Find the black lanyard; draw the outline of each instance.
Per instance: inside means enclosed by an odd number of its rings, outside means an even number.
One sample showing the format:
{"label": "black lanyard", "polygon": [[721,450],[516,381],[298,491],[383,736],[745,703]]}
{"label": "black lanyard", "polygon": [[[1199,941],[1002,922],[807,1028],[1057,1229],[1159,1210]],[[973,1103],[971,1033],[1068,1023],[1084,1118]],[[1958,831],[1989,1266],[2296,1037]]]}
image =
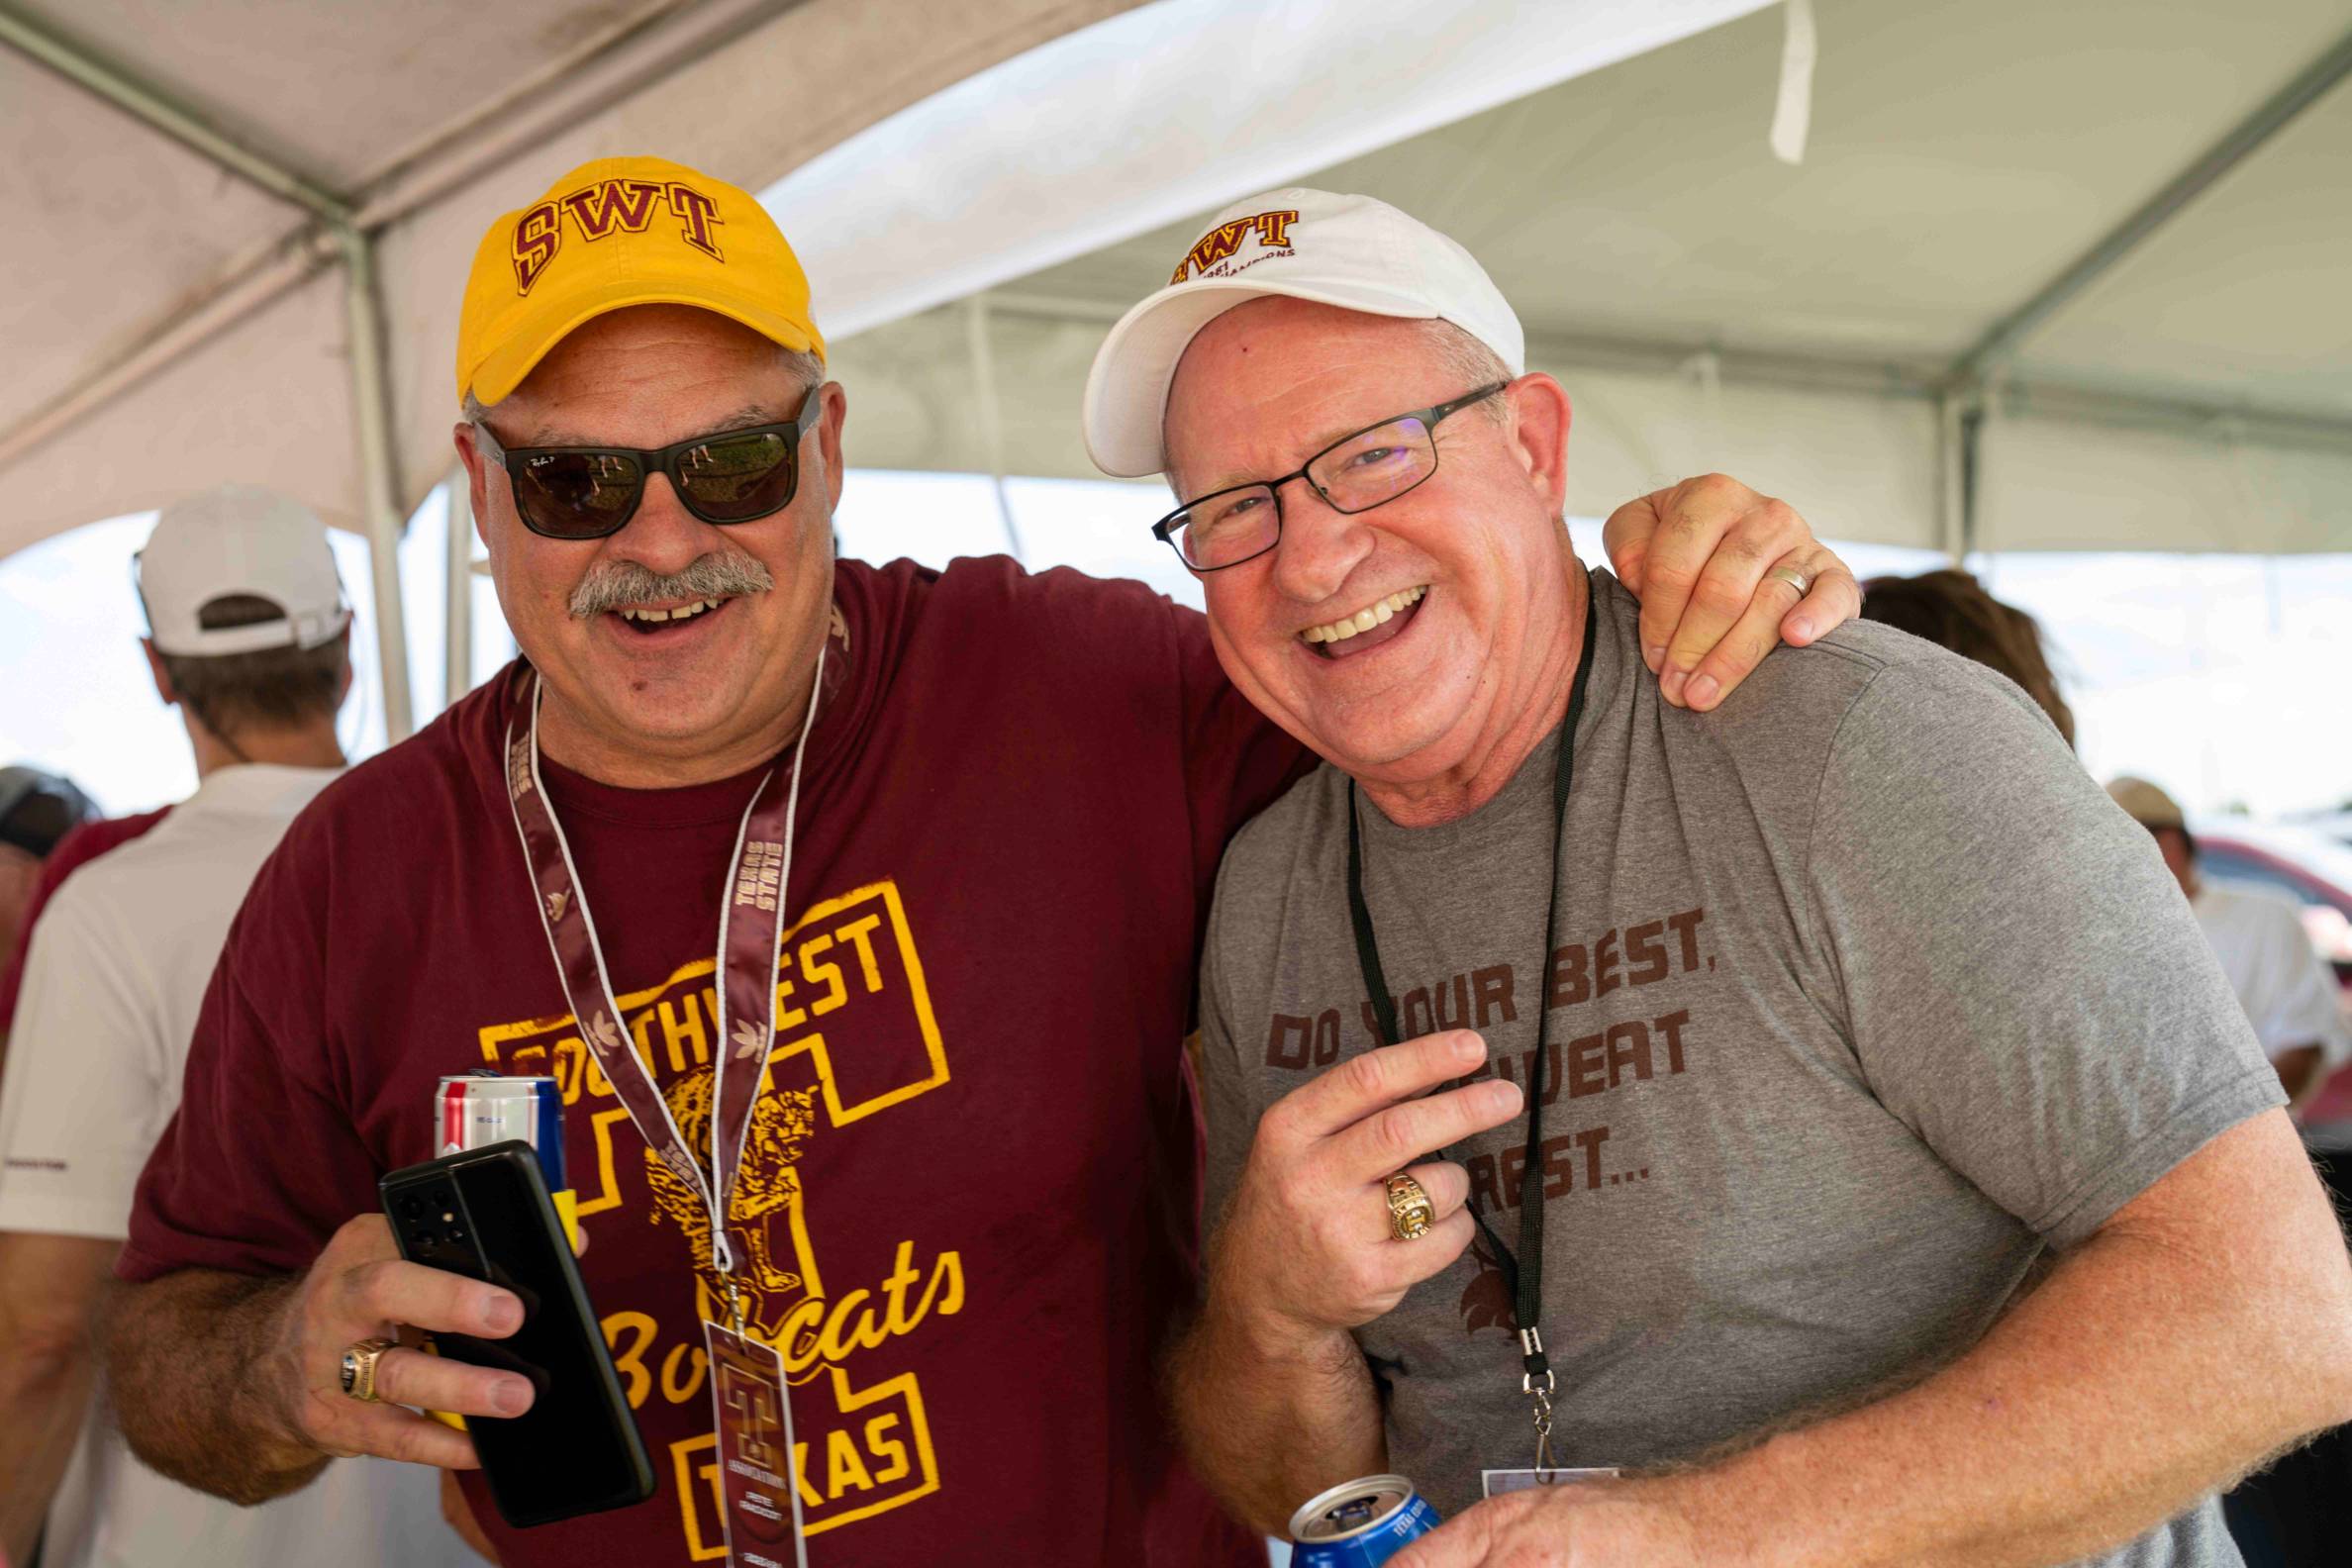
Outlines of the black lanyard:
{"label": "black lanyard", "polygon": [[[1514,1297],[1516,1323],[1520,1335],[1526,1392],[1549,1391],[1553,1383],[1538,1329],[1541,1306],[1543,1186],[1539,1150],[1551,1010],[1539,1001],[1537,1045],[1526,1091],[1526,1129],[1519,1252],[1506,1248],[1482,1215],[1471,1208],[1473,1222],[1492,1247]],[[1585,705],[1596,641],[1595,605],[1588,595],[1581,654],[1560,735],[1553,794],[1555,844],[1543,954],[1545,965],[1557,947],[1557,901],[1565,839],[1564,816],[1573,778],[1574,738]],[[1355,786],[1351,782],[1347,872],[1350,910],[1361,970],[1380,1029],[1382,1045],[1400,1041],[1395,999],[1386,984],[1361,876],[1361,838]]]}

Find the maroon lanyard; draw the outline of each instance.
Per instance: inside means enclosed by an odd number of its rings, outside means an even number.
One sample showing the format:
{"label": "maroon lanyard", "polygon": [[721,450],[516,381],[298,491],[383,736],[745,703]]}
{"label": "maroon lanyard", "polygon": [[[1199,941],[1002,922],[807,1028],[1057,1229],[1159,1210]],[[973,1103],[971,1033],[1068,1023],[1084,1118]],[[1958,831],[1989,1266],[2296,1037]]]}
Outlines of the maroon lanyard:
{"label": "maroon lanyard", "polygon": [[579,1031],[650,1150],[697,1194],[709,1212],[713,1264],[726,1284],[741,1331],[728,1228],[747,1126],[773,1039],[776,960],[780,945],[796,809],[807,743],[824,684],[827,647],[821,646],[808,707],[787,782],[771,766],[744,812],[723,896],[718,950],[718,1007],[709,1180],[644,1063],[631,1050],[586,898],[580,890],[567,842],[544,792],[539,769],[539,714],[543,688],[535,670],[519,699],[530,704],[530,729],[519,736],[510,718],[505,736],[506,777],[513,814],[538,896],[539,913]]}

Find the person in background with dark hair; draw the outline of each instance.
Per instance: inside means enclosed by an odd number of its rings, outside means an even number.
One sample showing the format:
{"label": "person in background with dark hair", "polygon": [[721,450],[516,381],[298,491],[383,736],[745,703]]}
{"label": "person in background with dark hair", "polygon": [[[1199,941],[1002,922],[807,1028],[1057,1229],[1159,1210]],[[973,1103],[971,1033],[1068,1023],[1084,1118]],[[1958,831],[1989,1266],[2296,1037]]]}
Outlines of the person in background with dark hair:
{"label": "person in background with dark hair", "polygon": [[[22,764],[0,769],[0,953],[13,950],[35,912],[48,863],[59,844],[96,812],[89,799],[67,779]],[[0,1040],[5,1038],[6,1021],[0,1017]]]}
{"label": "person in background with dark hair", "polygon": [[[0,954],[7,955],[0,968],[0,1064],[4,1064],[6,1045],[16,1012],[26,955],[37,921],[67,876],[92,859],[145,833],[169,812],[167,806],[119,818],[90,817],[67,830],[43,858],[29,867],[11,849],[22,850],[15,840],[0,833]],[[0,801],[9,797],[11,775],[36,773],[31,768],[0,769]]]}
{"label": "person in background with dark hair", "polygon": [[2074,718],[2049,667],[2038,625],[2031,616],[1993,597],[1971,572],[1946,567],[1911,577],[1883,576],[1865,581],[1862,617],[1907,632],[1967,657],[2008,677],[2044,710],[2070,747],[2076,743]]}
{"label": "person in background with dark hair", "polygon": [[51,901],[28,951],[22,1000],[0,1096],[0,1551],[25,1562],[40,1538],[44,1568],[159,1562],[221,1568],[317,1562],[329,1538],[337,1560],[455,1565],[471,1555],[437,1516],[433,1475],[369,1460],[344,1464],[299,1496],[247,1511],[183,1487],[137,1464],[109,1421],[93,1418],[92,1311],[126,1233],[137,1176],[177,1104],[192,1030],[225,936],[251,880],[291,821],[343,767],[335,720],[350,684],[347,611],[323,525],[303,508],[263,490],[232,485],[166,509],[139,559],[139,584],[151,635],[144,643],[161,699],[180,708],[200,780],[198,791],[149,833],[82,867]]}

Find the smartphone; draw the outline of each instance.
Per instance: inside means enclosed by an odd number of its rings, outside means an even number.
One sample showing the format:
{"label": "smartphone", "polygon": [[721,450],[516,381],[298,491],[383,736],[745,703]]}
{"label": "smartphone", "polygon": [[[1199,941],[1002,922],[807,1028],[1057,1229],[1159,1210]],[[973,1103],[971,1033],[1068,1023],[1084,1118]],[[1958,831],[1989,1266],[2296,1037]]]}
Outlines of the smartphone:
{"label": "smartphone", "polygon": [[383,1206],[405,1259],[484,1281],[513,1292],[524,1303],[524,1323],[509,1337],[494,1340],[441,1331],[435,1335],[440,1353],[448,1358],[525,1376],[537,1390],[533,1408],[518,1418],[467,1417],[467,1422],[493,1502],[509,1526],[525,1527],[641,1503],[654,1492],[652,1468],[531,1144],[511,1140],[453,1153],[389,1173],[378,1182]]}

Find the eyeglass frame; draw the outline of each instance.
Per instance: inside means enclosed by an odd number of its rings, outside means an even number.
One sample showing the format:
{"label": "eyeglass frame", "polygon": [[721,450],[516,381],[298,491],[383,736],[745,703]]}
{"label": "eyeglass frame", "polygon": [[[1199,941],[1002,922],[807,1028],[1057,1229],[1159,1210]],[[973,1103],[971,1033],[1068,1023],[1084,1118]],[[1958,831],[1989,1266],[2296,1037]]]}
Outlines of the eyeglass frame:
{"label": "eyeglass frame", "polygon": [[[1510,389],[1512,380],[1491,384],[1444,403],[1407,411],[1378,420],[1338,438],[1310,456],[1299,469],[1274,480],[1250,481],[1222,488],[1181,504],[1150,526],[1152,535],[1173,549],[1186,569],[1197,575],[1227,569],[1261,557],[1279,547],[1286,520],[1281,490],[1294,479],[1306,479],[1327,506],[1342,515],[1353,516],[1374,510],[1416,490],[1436,473],[1438,464],[1434,434],[1437,424],[1453,413]],[[1411,485],[1360,508],[1341,507],[1332,500],[1328,491],[1311,477],[1309,470],[1323,457],[1363,436],[1388,425],[1412,419],[1420,420],[1430,437],[1431,468]],[[1175,519],[1218,497],[1255,488],[1266,488],[1273,498],[1276,518],[1274,539],[1262,548],[1237,559],[1213,566],[1195,565],[1173,537]]]}
{"label": "eyeglass frame", "polygon": [[[810,389],[795,417],[788,421],[707,433],[658,448],[637,448],[615,445],[570,445],[506,448],[482,420],[471,421],[478,438],[505,472],[518,519],[536,536],[570,542],[586,542],[609,538],[625,529],[641,507],[648,482],[657,471],[667,477],[680,505],[698,521],[713,527],[731,527],[771,517],[788,508],[797,497],[800,475],[799,442],[823,417],[819,407],[826,384],[822,379]],[[516,459],[568,454],[632,457],[640,467],[637,497],[613,527],[591,534],[553,534],[534,525],[516,489]],[[738,519],[719,520],[702,516],[676,468],[680,454],[725,438],[783,434],[787,436],[785,462],[792,464],[792,483],[781,502],[765,512]]]}

